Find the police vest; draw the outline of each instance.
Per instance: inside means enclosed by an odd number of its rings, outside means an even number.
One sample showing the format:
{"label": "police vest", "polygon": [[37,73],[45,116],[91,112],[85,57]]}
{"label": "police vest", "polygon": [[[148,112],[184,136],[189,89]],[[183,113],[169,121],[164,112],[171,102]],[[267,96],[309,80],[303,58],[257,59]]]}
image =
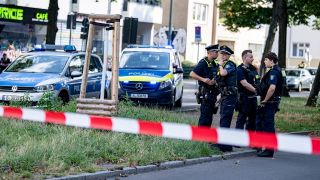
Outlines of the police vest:
{"label": "police vest", "polygon": [[271,77],[271,72],[276,72],[277,80],[276,88],[274,93],[270,99],[271,100],[272,100],[276,97],[282,96],[281,95],[283,82],[283,79],[281,69],[279,66],[275,65],[263,76],[263,77],[260,84],[259,88],[261,89],[261,99],[264,99],[270,86],[269,81]]}
{"label": "police vest", "polygon": [[[206,68],[204,68],[204,72],[205,76],[204,78],[208,78],[212,80],[213,79],[217,76],[218,70],[218,66],[215,61],[209,62],[208,58],[206,56],[205,58],[200,60],[201,64],[203,62],[205,62]],[[210,86],[207,84],[201,81],[199,81],[199,85],[211,90],[215,89],[215,85]]]}
{"label": "police vest", "polygon": [[[239,65],[238,68],[242,71],[247,82],[253,86],[256,87],[260,84],[260,76],[259,76],[257,71],[255,67],[254,66],[250,64],[249,67],[248,67],[243,64]],[[238,87],[239,93],[241,93],[247,95],[253,95],[256,94],[248,90],[244,87],[242,85],[238,79]]]}
{"label": "police vest", "polygon": [[230,87],[237,87],[236,65],[233,61],[229,60],[221,66],[224,68],[228,65],[230,66],[234,66],[235,70],[235,71],[232,72],[226,76],[223,76],[219,75],[219,88]]}

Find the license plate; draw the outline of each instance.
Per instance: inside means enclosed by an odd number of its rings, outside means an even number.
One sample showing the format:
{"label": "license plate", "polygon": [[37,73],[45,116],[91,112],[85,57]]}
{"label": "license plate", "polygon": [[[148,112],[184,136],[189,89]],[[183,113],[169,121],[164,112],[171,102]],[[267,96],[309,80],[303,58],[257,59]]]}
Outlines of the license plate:
{"label": "license plate", "polygon": [[130,97],[133,98],[148,98],[148,94],[131,94]]}
{"label": "license plate", "polygon": [[2,100],[5,101],[18,101],[23,100],[24,97],[22,96],[8,95],[3,95]]}

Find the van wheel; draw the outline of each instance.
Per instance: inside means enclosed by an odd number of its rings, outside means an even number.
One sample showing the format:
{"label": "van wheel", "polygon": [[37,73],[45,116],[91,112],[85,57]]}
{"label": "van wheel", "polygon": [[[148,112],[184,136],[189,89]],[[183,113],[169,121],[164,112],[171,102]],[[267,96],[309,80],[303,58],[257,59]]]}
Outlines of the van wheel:
{"label": "van wheel", "polygon": [[182,88],[181,96],[177,101],[176,103],[175,101],[175,107],[180,107],[178,108],[182,107],[182,100],[183,94],[183,90]]}
{"label": "van wheel", "polygon": [[173,93],[171,100],[169,104],[167,105],[166,106],[167,109],[172,110],[175,105],[175,96]]}

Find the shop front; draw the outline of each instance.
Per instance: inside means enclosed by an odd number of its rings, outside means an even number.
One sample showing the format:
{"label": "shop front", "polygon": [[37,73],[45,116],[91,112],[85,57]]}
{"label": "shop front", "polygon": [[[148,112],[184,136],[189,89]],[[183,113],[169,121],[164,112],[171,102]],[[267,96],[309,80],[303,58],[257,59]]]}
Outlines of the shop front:
{"label": "shop front", "polygon": [[11,47],[14,46],[15,50],[15,57],[9,57],[13,59],[23,52],[27,52],[33,48],[35,44],[40,44],[45,42],[47,24],[48,20],[48,12],[46,9],[42,9],[25,7],[10,5],[6,5],[0,4],[0,57],[2,57],[2,54],[7,51],[11,43]]}

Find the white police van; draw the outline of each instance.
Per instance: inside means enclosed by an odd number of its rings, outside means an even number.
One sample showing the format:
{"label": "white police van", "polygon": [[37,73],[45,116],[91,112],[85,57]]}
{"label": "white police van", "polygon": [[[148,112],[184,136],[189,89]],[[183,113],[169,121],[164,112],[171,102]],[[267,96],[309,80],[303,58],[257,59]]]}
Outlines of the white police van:
{"label": "white police van", "polygon": [[183,85],[183,72],[182,65],[177,52],[171,47],[148,46],[144,45],[130,45],[122,51],[119,67],[119,100],[127,98],[133,101],[144,103],[149,103],[153,104],[164,105],[170,108],[175,107],[182,107]]}
{"label": "white police van", "polygon": [[[62,99],[63,102],[68,102],[73,97],[78,97],[80,93],[82,79],[82,75],[85,59],[85,52],[77,52],[73,46],[65,46],[63,51],[46,51],[44,46],[38,46],[33,52],[29,52],[20,56],[5,69],[0,75],[0,101],[5,102],[22,100],[26,95],[30,97],[33,102],[39,101],[43,94],[47,91],[53,92],[54,95]],[[94,97],[99,98],[100,94],[101,81],[102,77],[102,63],[99,56],[92,54],[90,58],[87,87],[87,97]],[[104,91],[108,91],[106,87]]]}

